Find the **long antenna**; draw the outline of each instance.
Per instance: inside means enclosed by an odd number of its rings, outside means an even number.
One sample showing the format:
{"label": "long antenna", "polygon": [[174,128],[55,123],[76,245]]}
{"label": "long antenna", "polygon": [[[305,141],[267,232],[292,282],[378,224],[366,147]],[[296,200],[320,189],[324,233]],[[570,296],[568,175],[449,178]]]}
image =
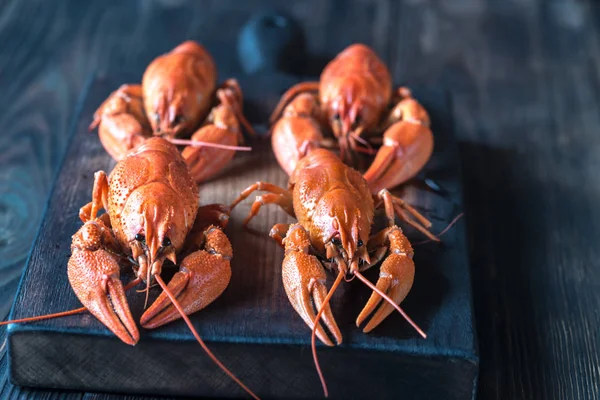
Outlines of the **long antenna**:
{"label": "long antenna", "polygon": [[[464,212],[462,212],[456,216],[437,236],[438,238],[445,234],[458,220],[464,216]],[[420,242],[414,243],[413,246],[414,246],[425,244],[433,241],[428,239]]]}
{"label": "long antenna", "polygon": [[427,336],[423,330],[404,312],[400,306],[396,304],[393,300],[374,285],[359,272],[354,270],[353,273],[357,277],[370,288],[377,293],[384,299],[394,307],[425,340]]}
{"label": "long antenna", "polygon": [[209,147],[228,150],[241,151],[251,151],[253,148],[246,146],[234,146],[221,144],[217,143],[194,140],[179,139],[173,138],[168,138],[167,140],[176,145],[187,145],[195,147]]}
{"label": "long antenna", "polygon": [[256,400],[260,400],[258,396],[255,394],[238,379],[230,370],[226,368],[208,348],[199,335],[179,303],[163,281],[159,274],[155,274],[155,279],[169,298],[171,302],[181,315],[187,325],[198,342],[210,358],[231,378],[251,396]]}
{"label": "long antenna", "polygon": [[400,205],[394,203],[393,208],[398,216],[404,221],[422,233],[426,236],[432,241],[438,242],[441,240],[433,234],[426,228],[410,217],[407,214],[401,207]]}
{"label": "long antenna", "polygon": [[81,308],[50,314],[40,316],[24,318],[20,319],[6,321],[0,322],[0,326],[7,325],[13,323],[23,323],[34,322],[43,320],[50,319],[79,314],[87,311],[87,307],[81,307]]}
{"label": "long antenna", "polygon": [[147,307],[149,297],[150,283],[150,277],[152,266],[148,266],[147,269],[147,273],[145,293],[145,298],[144,309],[148,308]]}
{"label": "long antenna", "polygon": [[[79,314],[87,311],[87,307],[81,307],[81,308],[50,314],[40,316],[24,318],[20,319],[0,322],[0,326],[7,325],[13,323],[22,323],[35,322],[43,320],[57,318]],[[124,287],[125,292],[126,291],[135,286],[141,282],[141,278],[136,278]]]}
{"label": "long antenna", "polygon": [[327,385],[319,364],[316,349],[316,329],[322,314],[330,299],[344,277],[344,273],[341,268],[340,271],[334,283],[329,292],[325,298],[317,314],[315,319],[312,331],[311,340],[311,344],[313,357],[316,369],[320,379],[325,397],[328,397],[328,392]]}

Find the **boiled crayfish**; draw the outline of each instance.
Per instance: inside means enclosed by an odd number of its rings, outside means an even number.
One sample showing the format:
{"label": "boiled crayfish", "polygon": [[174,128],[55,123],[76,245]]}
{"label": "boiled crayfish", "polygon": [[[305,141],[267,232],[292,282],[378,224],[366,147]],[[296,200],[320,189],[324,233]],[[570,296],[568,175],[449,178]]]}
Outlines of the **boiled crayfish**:
{"label": "boiled crayfish", "polygon": [[[346,165],[333,153],[328,150],[309,146],[298,162],[289,182],[289,190],[264,182],[258,182],[246,189],[231,205],[232,209],[256,190],[268,191],[267,194],[257,197],[244,223],[245,227],[264,204],[277,204],[299,221],[295,225],[276,224],[269,234],[285,248],[285,256],[282,266],[283,283],[288,297],[293,307],[313,331],[313,351],[316,359],[314,336],[318,336],[323,343],[333,346],[319,320],[321,316],[330,333],[338,344],[342,342],[342,336],[330,309],[329,299],[343,278],[348,275],[357,277],[375,291],[356,320],[357,327],[373,314],[363,331],[368,332],[378,326],[396,307],[424,338],[426,336],[398,306],[410,291],[414,276],[413,251],[409,241],[394,221],[395,198],[386,190],[381,191],[378,197],[387,214],[389,226],[376,234],[370,234],[374,216],[375,206],[368,184],[359,172]],[[383,261],[376,287],[361,275],[363,271]],[[331,271],[337,271],[337,278],[328,294],[325,284],[326,274],[324,266]],[[327,389],[317,364],[326,395]],[[387,302],[378,308],[383,297]]]}
{"label": "boiled crayfish", "polygon": [[144,72],[141,85],[123,84],[105,100],[95,113],[90,129],[98,128],[99,138],[106,151],[118,162],[130,151],[152,136],[161,136],[178,145],[186,145],[182,153],[194,179],[198,183],[208,180],[222,170],[233,157],[236,150],[249,150],[238,146],[244,143],[240,123],[249,135],[254,135],[254,131],[244,116],[242,110],[243,99],[241,90],[236,80],[230,78],[217,88],[217,73],[214,61],[204,47],[193,41],[186,41],[169,52],[154,59]]}
{"label": "boiled crayfish", "polygon": [[[412,287],[415,271],[412,246],[400,227],[394,222],[397,216],[435,241],[440,240],[429,231],[431,223],[416,210],[387,190],[411,178],[425,165],[432,153],[433,139],[426,110],[414,99],[407,88],[398,89],[398,103],[386,114],[392,93],[390,76],[385,66],[370,49],[362,45],[353,45],[345,50],[324,69],[320,82],[299,84],[286,92],[272,116],[271,138],[274,153],[280,165],[290,176],[288,188],[284,189],[266,182],[258,182],[244,190],[231,205],[232,209],[256,190],[270,192],[257,197],[245,222],[245,227],[264,204],[277,204],[299,222],[291,225],[276,224],[269,233],[285,250],[282,272],[285,291],[293,307],[312,330],[313,354],[326,397],[327,388],[316,357],[315,336],[328,346],[334,346],[320,322],[321,317],[332,338],[339,344],[343,341],[328,302],[343,278],[349,276],[358,278],[374,291],[355,321],[358,327],[369,318],[364,328],[365,333],[375,328],[396,308],[424,338],[426,334],[398,307]],[[371,146],[368,139],[385,129],[383,143],[370,167],[364,174],[348,165],[360,145]],[[389,224],[385,229],[371,236],[375,211],[383,207]],[[362,272],[381,262],[379,278],[375,286],[363,276]],[[326,269],[337,272],[337,277],[328,294],[325,284]],[[337,142],[324,136],[329,131],[333,132]],[[339,149],[340,157],[329,150]]]}
{"label": "boiled crayfish", "polygon": [[[177,258],[181,259],[180,270],[169,283],[169,288],[177,297],[186,315],[196,312],[216,299],[227,287],[231,275],[230,264],[233,249],[221,229],[228,220],[225,206],[220,213],[218,205],[211,205],[199,208],[199,194],[185,163],[174,145],[161,138],[150,138],[118,162],[108,177],[102,170],[95,174],[92,201],[80,209],[80,218],[85,223],[73,237],[72,254],[68,264],[68,276],[73,289],[84,306],[127,344],[134,344],[140,338],[126,303],[114,303],[115,298],[124,299],[124,292],[120,289],[119,266],[128,258],[139,279],[145,282],[148,289],[160,277],[163,265],[167,259],[177,266]],[[142,327],[155,328],[181,317],[164,293],[141,316]],[[106,217],[97,217],[101,209],[106,209]]]}
{"label": "boiled crayfish", "polygon": [[[71,286],[83,306],[125,343],[135,345],[139,339],[139,333],[126,300],[125,290],[143,281],[146,285],[146,301],[150,286],[156,282],[164,290],[141,317],[141,325],[147,329],[157,328],[182,317],[200,344],[213,361],[253,397],[258,398],[222,364],[205,345],[187,316],[202,309],[219,297],[229,284],[231,274],[230,261],[233,255],[231,244],[222,230],[227,224],[229,213],[227,206],[216,204],[199,207],[198,189],[181,154],[173,144],[162,138],[157,137],[147,139],[118,162],[108,177],[103,171],[96,171],[91,201],[80,209],[80,217],[84,224],[73,236],[67,272]],[[167,286],[160,276],[166,259],[175,264],[180,260],[179,269]],[[138,277],[124,289],[120,279],[121,267],[132,267]],[[71,314],[67,312],[47,316],[35,317],[16,322],[32,321]],[[102,208],[107,212],[100,215]]]}

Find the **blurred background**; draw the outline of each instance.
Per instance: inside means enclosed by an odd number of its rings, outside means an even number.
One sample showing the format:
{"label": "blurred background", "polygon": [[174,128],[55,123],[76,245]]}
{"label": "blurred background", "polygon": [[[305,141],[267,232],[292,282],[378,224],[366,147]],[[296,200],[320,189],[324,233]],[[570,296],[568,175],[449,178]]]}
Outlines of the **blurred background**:
{"label": "blurred background", "polygon": [[[328,60],[353,41],[370,45],[388,65],[396,83],[445,87],[450,94],[463,172],[473,286],[481,362],[478,394],[481,399],[600,399],[600,290],[599,259],[600,141],[600,8],[595,0],[388,0],[188,1],[184,0],[88,1],[0,0],[0,253],[0,318],[7,315],[28,253],[42,219],[45,203],[65,150],[77,100],[91,73],[110,77],[126,71],[140,76],[150,60],[188,38],[204,42],[216,61],[222,77],[241,71],[235,46],[240,27],[257,11],[273,8],[284,11],[298,21],[305,33],[307,50],[316,59]],[[2,345],[1,393],[19,396],[19,390],[6,383],[6,361]],[[76,210],[65,210],[66,215],[76,215]]]}

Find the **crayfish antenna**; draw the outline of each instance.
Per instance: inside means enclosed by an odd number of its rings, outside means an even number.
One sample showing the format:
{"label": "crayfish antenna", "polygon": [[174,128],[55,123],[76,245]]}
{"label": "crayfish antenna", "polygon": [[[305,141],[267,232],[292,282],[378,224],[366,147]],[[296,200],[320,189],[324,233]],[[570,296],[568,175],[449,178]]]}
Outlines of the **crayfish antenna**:
{"label": "crayfish antenna", "polygon": [[326,382],[320,367],[316,350],[316,329],[319,325],[320,318],[325,308],[329,303],[330,299],[337,288],[341,282],[345,274],[342,268],[340,271],[334,283],[329,292],[325,298],[316,316],[313,326],[311,338],[311,345],[313,357],[316,369],[320,379],[323,388],[324,396],[328,398],[328,390]]}
{"label": "crayfish antenna", "polygon": [[[440,237],[449,231],[451,227],[457,223],[464,215],[464,212],[462,212],[456,216],[437,236],[438,238]],[[432,241],[431,239],[428,239],[414,244],[413,246],[420,245],[428,243]]]}
{"label": "crayfish antenna", "polygon": [[7,325],[13,323],[24,323],[35,322],[50,319],[79,314],[87,311],[87,307],[81,307],[81,308],[50,314],[40,316],[24,318],[20,319],[6,321],[0,322],[0,326]]}
{"label": "crayfish antenna", "polygon": [[195,140],[191,140],[171,138],[165,138],[170,142],[176,145],[181,145],[197,147],[210,147],[227,150],[242,151],[251,151],[253,148],[246,146],[233,146],[216,143],[211,142],[207,142]]}
{"label": "crayfish antenna", "polygon": [[147,276],[145,294],[144,311],[147,307],[149,297],[150,285],[150,277],[151,269],[152,268],[148,267],[147,272]]}
{"label": "crayfish antenna", "polygon": [[423,330],[406,314],[402,308],[398,305],[388,296],[380,290],[373,284],[361,274],[357,270],[352,272],[356,276],[372,290],[377,293],[397,310],[414,329],[426,340],[427,336]]}
{"label": "crayfish antenna", "polygon": [[[40,316],[30,317],[20,319],[4,321],[0,322],[0,326],[6,325],[14,323],[24,323],[35,322],[43,320],[65,317],[66,316],[76,315],[87,311],[87,307],[83,307],[75,309],[56,313],[54,313]],[[139,283],[140,283],[141,279],[137,278],[124,287],[125,292],[126,291]]]}
{"label": "crayfish antenna", "polygon": [[234,375],[230,370],[226,368],[210,350],[201,338],[181,306],[162,279],[157,273],[155,276],[156,280],[170,300],[173,305],[181,315],[183,319],[196,339],[203,349],[215,364],[216,364],[232,379],[254,399],[260,400],[258,396],[255,394]]}

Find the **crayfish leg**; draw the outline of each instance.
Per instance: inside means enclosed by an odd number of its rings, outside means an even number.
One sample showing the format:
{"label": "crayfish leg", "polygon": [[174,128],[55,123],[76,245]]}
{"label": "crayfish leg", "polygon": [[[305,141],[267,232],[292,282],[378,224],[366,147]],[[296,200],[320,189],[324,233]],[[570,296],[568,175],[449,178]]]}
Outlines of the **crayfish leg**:
{"label": "crayfish leg", "polygon": [[247,227],[252,218],[254,218],[258,213],[263,205],[270,204],[278,204],[286,213],[295,218],[295,213],[293,207],[293,200],[292,193],[289,191],[267,182],[259,181],[245,189],[231,205],[230,208],[232,210],[242,201],[250,196],[253,192],[258,190],[268,192],[266,195],[257,196],[248,215],[243,222],[244,227]]}
{"label": "crayfish leg", "polygon": [[421,213],[398,197],[394,196],[386,189],[382,189],[377,196],[378,198],[383,204],[388,221],[390,227],[395,225],[395,217],[396,215],[403,221],[416,229],[433,241],[437,242],[441,241],[437,236],[430,232],[431,222],[424,217]]}
{"label": "crayfish leg", "polygon": [[283,241],[291,225],[292,224],[288,224],[278,223],[273,226],[270,231],[269,236],[274,240],[283,248],[285,247]]}

